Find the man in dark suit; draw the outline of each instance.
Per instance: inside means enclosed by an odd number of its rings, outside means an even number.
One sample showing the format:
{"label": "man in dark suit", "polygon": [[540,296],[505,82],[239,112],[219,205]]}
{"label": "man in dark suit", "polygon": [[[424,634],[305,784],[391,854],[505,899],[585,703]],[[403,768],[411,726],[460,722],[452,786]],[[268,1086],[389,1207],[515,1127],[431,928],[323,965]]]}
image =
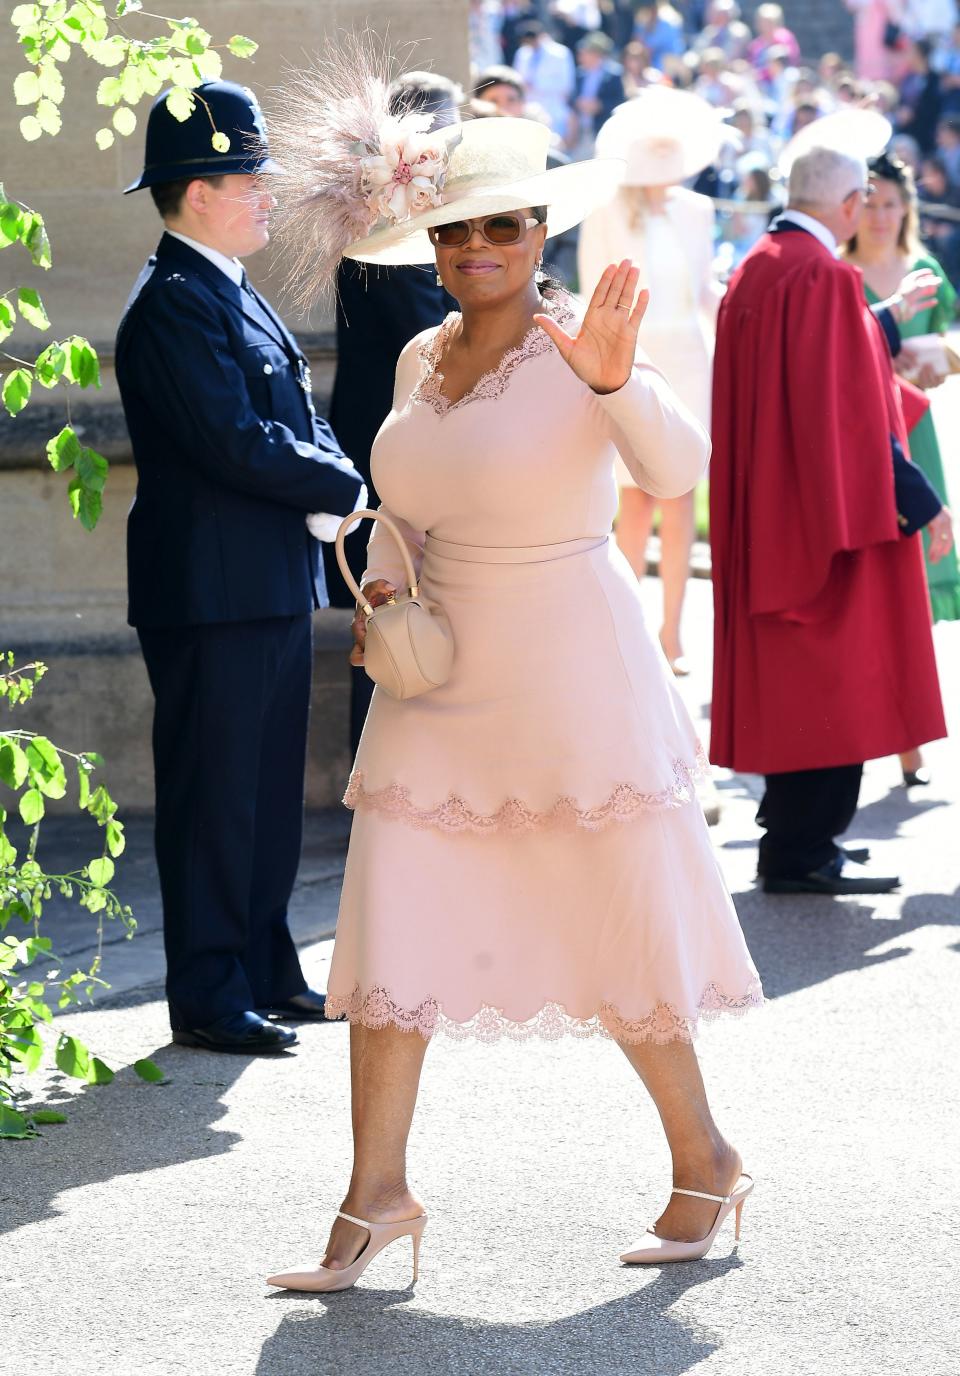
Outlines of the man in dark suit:
{"label": "man in dark suit", "polygon": [[622,76],[622,68],[612,60],[613,42],[604,32],[594,32],[582,38],[576,46],[577,71],[575,87],[571,105],[578,127],[577,136],[592,154],[592,143],[600,129],[616,108],[626,100]]}
{"label": "man in dark suit", "polygon": [[221,1051],[276,1052],[296,1042],[296,1033],[269,1019],[322,1019],[324,998],[307,988],[287,923],[287,908],[299,860],[311,663],[311,612],[327,603],[319,546],[307,523],[324,534],[366,499],[362,480],[312,406],[307,360],[273,310],[250,286],[239,260],[267,245],[270,201],[257,174],[271,170],[260,111],[251,91],[222,81],[199,87],[195,112],[181,124],[158,97],[149,117],[144,173],[129,191],[149,187],[167,230],[133,291],[116,340],[116,371],[138,471],[138,489],[128,522],[129,620],[137,629],[155,699],[156,847],[163,903],[168,999],[174,1042]]}

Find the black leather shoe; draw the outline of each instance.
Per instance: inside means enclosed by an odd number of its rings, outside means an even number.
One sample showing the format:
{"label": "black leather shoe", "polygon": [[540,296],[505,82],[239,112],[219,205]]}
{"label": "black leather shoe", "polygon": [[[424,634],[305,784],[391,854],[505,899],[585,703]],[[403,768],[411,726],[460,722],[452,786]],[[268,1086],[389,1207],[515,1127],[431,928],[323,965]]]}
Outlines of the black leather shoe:
{"label": "black leather shoe", "polygon": [[819,869],[812,871],[800,878],[765,877],[763,883],[764,892],[784,894],[788,893],[819,894],[836,896],[850,894],[884,894],[900,886],[900,876],[870,876],[860,865],[838,858]]}
{"label": "black leather shoe", "polygon": [[172,1040],[175,1044],[206,1049],[218,1052],[253,1055],[278,1053],[298,1043],[296,1033],[288,1028],[267,1021],[251,1010],[227,1015],[205,1028],[172,1031]]}
{"label": "black leather shoe", "polygon": [[862,864],[869,861],[871,854],[868,847],[841,847],[842,854],[847,860]]}
{"label": "black leather shoe", "polygon": [[286,1020],[301,1021],[325,1021],[326,995],[306,988],[303,992],[291,996],[281,1003],[271,1006],[263,1011],[271,1016],[276,1016]]}
{"label": "black leather shoe", "polygon": [[903,770],[903,781],[904,787],[908,788],[916,786],[929,786],[932,781],[932,776],[928,768],[922,766],[915,770]]}

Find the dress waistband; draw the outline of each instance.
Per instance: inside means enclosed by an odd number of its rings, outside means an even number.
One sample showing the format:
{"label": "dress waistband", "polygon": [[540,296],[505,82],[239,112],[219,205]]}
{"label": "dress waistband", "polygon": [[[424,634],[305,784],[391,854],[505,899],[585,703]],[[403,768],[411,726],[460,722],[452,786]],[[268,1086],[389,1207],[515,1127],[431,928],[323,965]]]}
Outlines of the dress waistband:
{"label": "dress waistband", "polygon": [[461,562],[491,564],[512,564],[548,562],[597,549],[606,544],[610,536],[593,536],[544,545],[521,547],[483,547],[450,542],[435,537],[427,533],[425,547],[426,553]]}

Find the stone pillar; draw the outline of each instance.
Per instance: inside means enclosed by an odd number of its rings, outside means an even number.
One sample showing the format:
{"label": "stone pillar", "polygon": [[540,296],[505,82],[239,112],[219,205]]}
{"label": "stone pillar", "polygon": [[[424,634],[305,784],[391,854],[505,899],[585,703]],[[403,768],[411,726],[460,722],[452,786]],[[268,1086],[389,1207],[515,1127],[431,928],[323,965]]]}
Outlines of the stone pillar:
{"label": "stone pillar", "polygon": [[[152,771],[149,760],[150,695],[133,632],[125,624],[124,527],[136,480],[112,368],[112,338],[130,290],[162,227],[148,193],[120,194],[140,171],[147,102],[139,108],[137,133],[101,153],[93,143],[96,129],[109,122],[109,112],[95,103],[95,89],[107,70],[75,55],[65,68],[64,131],[30,146],[19,137],[21,110],[13,104],[12,79],[25,65],[5,14],[0,37],[0,144],[6,152],[2,173],[7,193],[44,214],[53,246],[53,271],[44,274],[15,246],[0,257],[0,293],[12,285],[34,285],[41,292],[54,328],[46,336],[20,328],[4,347],[29,358],[50,338],[84,333],[100,351],[104,387],[97,394],[70,392],[72,422],[84,439],[112,460],[102,520],[94,533],[86,533],[68,512],[65,479],[49,470],[44,451],[45,440],[67,421],[65,389],[37,396],[14,422],[0,410],[0,649],[13,648],[21,659],[43,658],[51,669],[23,721],[70,748],[98,749],[107,759],[108,780],[126,811],[152,808]],[[467,0],[378,0],[375,10],[357,0],[193,0],[182,6],[221,42],[238,32],[261,44],[252,63],[225,56],[224,77],[246,83],[264,100],[287,66],[303,65],[335,32],[372,26],[404,54],[406,67],[427,68],[465,82],[468,75]],[[340,797],[348,768],[346,723],[348,614],[328,611],[317,615],[317,655],[312,756],[308,773],[308,804],[330,805]],[[281,275],[272,269],[269,249],[249,263],[252,278],[287,318],[311,356],[318,408],[325,410],[334,365],[332,322],[321,315],[304,322],[284,310]],[[132,15],[127,30],[153,32],[155,22]]]}

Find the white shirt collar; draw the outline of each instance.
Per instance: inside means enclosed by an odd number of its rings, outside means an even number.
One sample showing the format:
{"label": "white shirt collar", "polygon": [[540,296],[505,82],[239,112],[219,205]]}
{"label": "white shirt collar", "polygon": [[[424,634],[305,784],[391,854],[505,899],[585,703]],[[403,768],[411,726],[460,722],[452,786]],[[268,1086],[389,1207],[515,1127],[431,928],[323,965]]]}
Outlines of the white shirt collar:
{"label": "white shirt collar", "polygon": [[176,231],[166,228],[167,234],[185,244],[205,257],[226,275],[237,287],[241,284],[244,273],[243,266],[237,258],[230,258],[213,248]]}
{"label": "white shirt collar", "polygon": [[837,256],[838,246],[836,238],[830,229],[820,221],[809,215],[796,209],[787,207],[778,218],[787,220],[810,232],[833,256]]}

